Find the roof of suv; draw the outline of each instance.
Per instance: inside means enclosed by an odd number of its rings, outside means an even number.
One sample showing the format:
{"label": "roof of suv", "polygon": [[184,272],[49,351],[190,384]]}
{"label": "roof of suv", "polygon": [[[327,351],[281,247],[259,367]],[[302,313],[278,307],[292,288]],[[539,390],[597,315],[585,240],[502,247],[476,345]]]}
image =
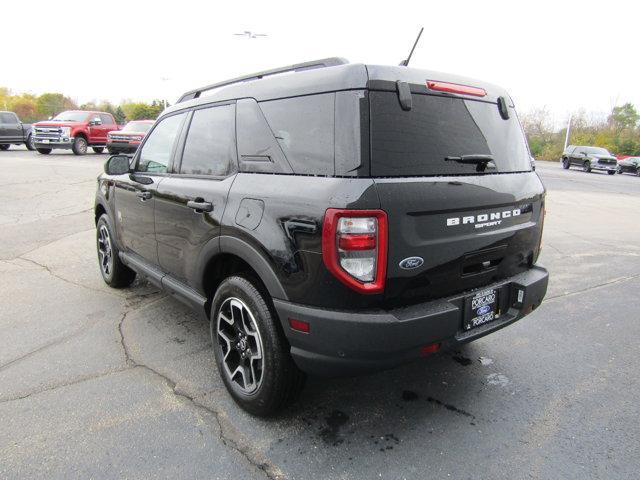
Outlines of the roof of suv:
{"label": "roof of suv", "polygon": [[320,93],[371,88],[375,82],[393,82],[402,81],[413,84],[426,85],[426,80],[434,80],[482,88],[488,93],[484,100],[495,101],[500,96],[505,96],[511,104],[510,98],[504,89],[488,83],[456,75],[401,66],[385,66],[343,63],[345,60],[335,58],[306,63],[301,65],[312,65],[326,61],[329,66],[295,70],[296,65],[266,72],[255,74],[187,92],[181,97],[181,101],[167,109],[167,113],[203,104],[245,98],[253,98],[259,101]]}

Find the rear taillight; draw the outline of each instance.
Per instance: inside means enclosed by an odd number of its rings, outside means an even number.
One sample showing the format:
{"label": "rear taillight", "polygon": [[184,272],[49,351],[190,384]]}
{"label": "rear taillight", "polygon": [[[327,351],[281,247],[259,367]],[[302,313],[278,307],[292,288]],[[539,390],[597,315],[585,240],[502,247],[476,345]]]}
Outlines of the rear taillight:
{"label": "rear taillight", "polygon": [[342,282],[351,288],[362,293],[380,293],[384,291],[387,257],[387,214],[381,210],[354,210],[328,209],[325,214],[323,226],[322,245],[323,261],[328,270]]}

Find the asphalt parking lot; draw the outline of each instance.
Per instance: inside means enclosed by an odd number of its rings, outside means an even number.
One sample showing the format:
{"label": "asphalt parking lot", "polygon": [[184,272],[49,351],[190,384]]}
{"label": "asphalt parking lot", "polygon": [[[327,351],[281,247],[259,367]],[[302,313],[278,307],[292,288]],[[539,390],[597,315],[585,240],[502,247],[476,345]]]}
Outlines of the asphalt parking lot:
{"label": "asphalt parking lot", "polygon": [[243,412],[230,400],[215,369],[207,325],[179,303],[139,280],[128,290],[111,290],[103,284],[96,261],[92,207],[96,178],[108,156],[89,154],[81,158],[65,152],[44,156],[15,147],[0,156],[0,478],[273,478],[312,479],[401,478],[518,479],[633,478],[640,468],[639,422],[640,314],[637,297],[640,286],[640,177],[561,170],[560,165],[538,161],[538,171],[548,190],[547,215],[541,261],[551,272],[550,289],[542,306],[521,322],[454,352],[446,352],[402,368],[360,378],[332,380],[310,379],[299,403],[278,418],[261,421]]}

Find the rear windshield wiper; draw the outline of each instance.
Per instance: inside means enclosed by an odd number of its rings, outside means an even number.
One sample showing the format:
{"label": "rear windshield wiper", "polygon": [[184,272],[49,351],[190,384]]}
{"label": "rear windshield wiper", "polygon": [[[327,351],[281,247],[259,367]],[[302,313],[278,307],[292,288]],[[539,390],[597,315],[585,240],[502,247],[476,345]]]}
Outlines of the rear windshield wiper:
{"label": "rear windshield wiper", "polygon": [[477,165],[476,171],[480,172],[484,171],[488,167],[492,168],[496,168],[493,157],[492,155],[474,154],[469,155],[455,156],[449,156],[445,157],[445,161],[454,161],[458,163],[465,164],[473,164]]}

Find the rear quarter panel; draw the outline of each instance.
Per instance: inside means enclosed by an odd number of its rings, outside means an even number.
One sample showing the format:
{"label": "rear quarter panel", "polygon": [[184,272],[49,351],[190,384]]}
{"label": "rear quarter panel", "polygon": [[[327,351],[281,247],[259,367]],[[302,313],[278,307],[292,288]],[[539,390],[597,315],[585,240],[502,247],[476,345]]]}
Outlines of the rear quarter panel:
{"label": "rear quarter panel", "polygon": [[377,296],[362,295],[350,290],[328,272],[323,264],[321,252],[322,224],[326,208],[374,209],[380,206],[373,179],[317,177],[312,176],[240,173],[232,186],[223,218],[222,236],[234,236],[249,244],[266,259],[287,294],[289,301],[311,305],[320,305],[327,308],[338,307],[348,309],[374,305]]}

